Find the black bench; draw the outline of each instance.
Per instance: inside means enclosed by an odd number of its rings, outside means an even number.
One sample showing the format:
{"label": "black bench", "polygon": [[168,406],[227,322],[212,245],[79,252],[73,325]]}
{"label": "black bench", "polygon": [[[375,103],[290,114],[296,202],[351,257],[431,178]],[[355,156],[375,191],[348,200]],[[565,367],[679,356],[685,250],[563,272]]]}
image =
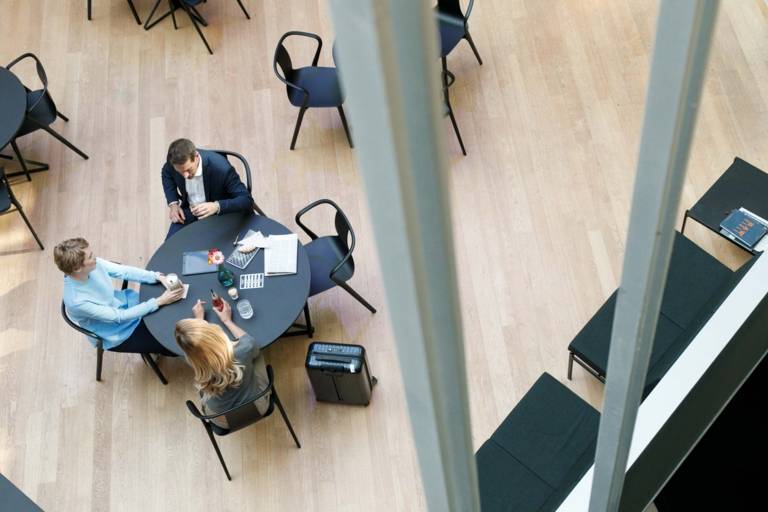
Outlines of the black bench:
{"label": "black bench", "polygon": [[[751,260],[735,273],[722,264],[681,234],[676,233],[659,317],[655,334],[643,396],[647,396],[653,388],[687,347],[701,328],[732,290],[755,259]],[[617,292],[614,292],[568,346],[569,354],[568,378],[572,379],[572,370],[574,361],[600,380],[605,381],[609,349]]]}
{"label": "black bench", "polygon": [[600,416],[597,411],[549,374],[544,373],[536,382],[487,441],[481,446],[476,455],[482,512],[539,511],[556,509],[593,464]]}

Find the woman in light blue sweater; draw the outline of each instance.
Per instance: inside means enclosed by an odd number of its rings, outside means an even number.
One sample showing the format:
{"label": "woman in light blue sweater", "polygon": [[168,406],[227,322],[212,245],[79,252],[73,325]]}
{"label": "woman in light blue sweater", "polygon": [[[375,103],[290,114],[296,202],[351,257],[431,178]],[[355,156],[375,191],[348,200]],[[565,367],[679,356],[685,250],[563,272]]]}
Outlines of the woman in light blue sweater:
{"label": "woman in light blue sweater", "polygon": [[[69,317],[79,325],[102,338],[104,349],[119,352],[154,353],[176,356],[161,345],[151,334],[142,321],[142,317],[155,311],[162,306],[180,300],[184,290],[166,291],[159,297],[140,303],[138,292],[129,289],[115,290],[112,283],[112,278],[144,283],[166,282],[163,274],[114,263],[94,256],[87,241],[81,238],[73,238],[60,243],[54,249],[54,260],[57,266],[65,275],[63,299]],[[96,340],[90,339],[95,346]]]}

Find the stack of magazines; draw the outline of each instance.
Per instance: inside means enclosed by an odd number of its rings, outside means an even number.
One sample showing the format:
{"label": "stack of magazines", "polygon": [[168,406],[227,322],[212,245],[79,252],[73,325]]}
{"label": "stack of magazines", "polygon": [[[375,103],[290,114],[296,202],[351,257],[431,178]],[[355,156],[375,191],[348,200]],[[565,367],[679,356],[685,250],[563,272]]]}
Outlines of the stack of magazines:
{"label": "stack of magazines", "polygon": [[768,222],[755,214],[744,208],[734,209],[720,224],[721,233],[732,240],[750,249],[754,248],[759,241],[763,238],[768,230]]}

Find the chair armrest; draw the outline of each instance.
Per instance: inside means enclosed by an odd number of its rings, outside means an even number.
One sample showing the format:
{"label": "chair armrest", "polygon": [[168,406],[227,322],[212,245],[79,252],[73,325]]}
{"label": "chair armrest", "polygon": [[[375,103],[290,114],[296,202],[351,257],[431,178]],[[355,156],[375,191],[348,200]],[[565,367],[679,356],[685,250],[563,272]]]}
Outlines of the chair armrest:
{"label": "chair armrest", "polygon": [[10,62],[6,67],[6,69],[10,69],[15,65],[25,59],[30,58],[35,61],[36,69],[39,79],[43,85],[43,94],[40,95],[33,105],[27,107],[27,112],[33,111],[45,95],[47,93],[48,83],[47,75],[41,62],[38,57],[31,53],[25,53]]}
{"label": "chair armrest", "polygon": [[311,210],[318,206],[322,204],[326,204],[330,202],[328,199],[320,199],[308,205],[299,211],[295,216],[295,221],[300,228],[313,240],[317,239],[319,237],[304,224],[300,220],[302,216]]}

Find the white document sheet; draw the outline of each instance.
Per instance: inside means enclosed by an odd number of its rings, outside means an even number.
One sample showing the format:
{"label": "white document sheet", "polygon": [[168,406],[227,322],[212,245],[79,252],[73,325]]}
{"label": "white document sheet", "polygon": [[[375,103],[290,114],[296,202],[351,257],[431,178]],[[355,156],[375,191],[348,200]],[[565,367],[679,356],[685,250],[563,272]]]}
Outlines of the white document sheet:
{"label": "white document sheet", "polygon": [[295,274],[297,267],[297,252],[298,236],[294,234],[286,235],[270,235],[267,239],[267,245],[265,249],[264,259],[265,275],[270,276],[290,274]]}

